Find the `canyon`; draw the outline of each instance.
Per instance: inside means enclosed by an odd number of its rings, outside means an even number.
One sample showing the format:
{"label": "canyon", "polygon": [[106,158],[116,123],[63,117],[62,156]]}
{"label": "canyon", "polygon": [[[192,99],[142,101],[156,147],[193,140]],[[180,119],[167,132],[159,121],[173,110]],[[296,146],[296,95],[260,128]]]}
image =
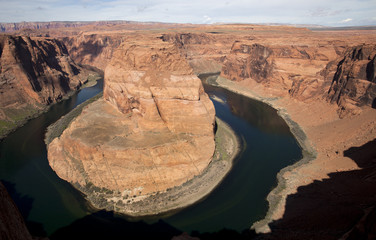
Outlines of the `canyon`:
{"label": "canyon", "polygon": [[[315,31],[287,26],[238,25],[234,24],[187,26],[182,27],[163,25],[153,26],[147,25],[137,30],[137,24],[129,23],[126,27],[122,25],[100,26],[79,26],[75,28],[30,30],[19,33],[25,38],[38,35],[55,37],[66,45],[67,52],[74,62],[95,66],[105,71],[105,82],[104,97],[83,110],[62,135],[49,145],[49,160],[53,169],[63,178],[91,188],[95,186],[104,191],[123,191],[122,195],[136,195],[135,199],[142,200],[143,194],[166,190],[173,179],[177,185],[184,183],[188,176],[199,174],[207,166],[214,151],[213,130],[214,113],[207,97],[194,74],[221,73],[214,83],[230,90],[270,104],[280,112],[281,116],[299,125],[303,133],[299,138],[305,155],[309,155],[309,161],[301,161],[281,172],[278,176],[279,184],[269,196],[270,207],[265,219],[252,225],[260,239],[307,239],[351,239],[350,236],[373,236],[374,217],[375,152],[371,148],[376,137],[375,110],[376,89],[375,76],[375,30],[335,30]],[[137,171],[128,172],[133,179],[124,180],[111,176],[108,166],[85,165],[84,160],[113,159],[118,150],[122,158],[135,156],[147,163],[152,155],[147,148],[162,147],[167,143],[190,149],[190,153],[178,158],[187,160],[191,152],[197,152],[197,162],[200,167],[183,167],[189,172],[176,174],[170,169],[179,169],[179,164],[175,162],[165,168],[166,176],[159,176],[150,168],[150,173],[137,175]],[[205,106],[206,111],[200,111],[205,117],[174,118],[184,112],[179,102]],[[362,185],[362,193],[355,191],[353,197],[345,193],[341,183],[350,189],[355,189]],[[314,201],[330,205],[320,212]],[[129,152],[143,144],[144,154]],[[162,137],[157,142],[149,141],[156,132]],[[331,191],[344,198],[340,200],[330,198]],[[327,220],[324,225],[320,222],[319,214],[324,215],[323,210]],[[102,176],[106,179],[91,180],[90,175]],[[115,162],[110,166],[121,170],[121,164]],[[178,151],[172,152],[166,148],[165,154],[182,154]],[[119,150],[117,143],[130,149]],[[138,181],[144,184],[145,188],[137,188]],[[206,149],[199,148],[204,143],[210,147]],[[204,132],[199,121],[205,122]],[[130,161],[136,170],[138,163]],[[128,191],[126,186],[132,186],[133,191]],[[110,140],[113,144],[109,145],[103,144]],[[117,131],[121,125],[127,127]],[[167,159],[178,159],[172,155]],[[87,176],[88,169],[93,172]],[[298,207],[295,211],[291,204]]]}
{"label": "canyon", "polygon": [[[156,39],[153,43],[150,39],[144,43],[137,41],[125,43],[119,46],[105,70],[103,98],[89,105],[69,126],[60,137],[54,139],[48,146],[48,158],[51,166],[59,176],[75,185],[79,185],[79,189],[98,188],[114,193],[106,198],[118,211],[130,214],[126,207],[129,202],[139,201],[152,195],[180,185],[199,175],[207,168],[213,156],[215,147],[214,136],[215,110],[198,77],[194,75],[192,69],[180,54],[176,45]],[[92,195],[88,190],[84,190],[88,195]]]}
{"label": "canyon", "polygon": [[77,90],[88,81],[89,76],[94,77],[98,75],[96,72],[78,65],[69,57],[68,52],[64,44],[60,41],[55,39],[33,38],[22,36],[1,35],[0,40],[0,136],[3,137],[12,130],[21,125],[28,119],[36,116],[47,109],[49,105],[57,102]]}

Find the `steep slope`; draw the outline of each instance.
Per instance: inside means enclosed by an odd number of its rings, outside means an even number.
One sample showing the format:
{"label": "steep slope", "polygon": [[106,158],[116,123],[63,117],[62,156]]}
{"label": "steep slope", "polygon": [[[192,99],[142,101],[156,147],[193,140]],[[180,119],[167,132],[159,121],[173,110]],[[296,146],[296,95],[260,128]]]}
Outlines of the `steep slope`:
{"label": "steep slope", "polygon": [[342,117],[350,113],[357,113],[357,107],[365,106],[376,107],[376,82],[375,78],[376,74],[376,45],[369,44],[367,45],[362,45],[351,48],[347,50],[343,59],[339,63],[328,93],[328,98],[332,103],[335,102],[341,107],[340,114]]}
{"label": "steep slope", "polygon": [[2,35],[0,38],[0,121],[1,131],[0,135],[4,134],[21,123],[26,119],[31,117],[43,110],[49,105],[59,101],[73,90],[77,90],[87,79],[89,72],[76,64],[71,60],[65,47],[60,41],[51,39]]}
{"label": "steep slope", "polygon": [[116,34],[90,34],[82,32],[78,35],[73,37],[66,37],[62,38],[62,40],[66,46],[68,50],[70,57],[76,62],[82,64],[94,66],[100,69],[104,70],[110,61],[115,50],[123,41],[125,37],[124,35]]}
{"label": "steep slope", "polygon": [[[282,44],[266,45],[245,41],[235,41],[231,49],[230,54],[226,56],[223,65],[221,76],[231,80],[239,82],[242,81],[255,82],[255,84],[261,84],[266,87],[270,88],[271,91],[280,96],[289,95],[301,101],[311,101],[326,95],[326,90],[330,83],[324,79],[320,72],[330,63],[331,65],[338,57],[335,47],[329,45],[320,47],[303,45],[288,45]],[[328,68],[327,76],[332,72]]]}

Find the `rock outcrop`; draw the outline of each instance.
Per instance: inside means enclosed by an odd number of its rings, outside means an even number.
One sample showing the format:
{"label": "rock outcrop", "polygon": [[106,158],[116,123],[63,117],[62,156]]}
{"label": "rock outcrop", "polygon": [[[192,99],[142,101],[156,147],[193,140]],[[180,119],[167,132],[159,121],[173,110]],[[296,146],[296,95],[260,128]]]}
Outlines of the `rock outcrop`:
{"label": "rock outcrop", "polygon": [[268,81],[271,79],[273,71],[273,62],[269,58],[273,51],[269,48],[259,44],[255,44],[249,45],[236,41],[233,45],[231,49],[231,53],[227,56],[224,62],[222,70],[222,75],[229,79],[233,81],[239,81],[248,78],[252,78],[257,82]]}
{"label": "rock outcrop", "polygon": [[316,99],[329,99],[330,102],[338,104],[340,117],[344,117],[348,113],[356,114],[361,111],[360,106],[376,106],[375,63],[376,48],[374,44],[369,44],[352,47],[330,46],[313,47],[309,46],[263,45],[256,43],[244,41],[235,41],[229,54],[224,58],[221,76],[234,81],[252,81],[265,86],[282,97],[288,93],[291,97],[307,103]]}
{"label": "rock outcrop", "polygon": [[170,42],[174,44],[184,53],[185,57],[190,65],[193,69],[196,74],[212,73],[216,73],[221,71],[223,59],[230,50],[229,48],[234,40],[230,39],[226,36],[221,35],[217,35],[214,33],[196,33],[188,32],[186,33],[165,33],[160,37],[163,41]]}
{"label": "rock outcrop", "polygon": [[104,70],[109,62],[110,62],[113,54],[116,48],[123,42],[124,36],[114,35],[90,34],[86,34],[82,32],[78,35],[73,37],[66,37],[62,38],[62,40],[68,49],[69,55],[75,62],[86,65],[94,66],[100,69]]}
{"label": "rock outcrop", "polygon": [[20,240],[22,239],[27,240],[31,240],[32,238],[25,224],[24,220],[17,207],[11,198],[3,184],[0,181],[0,239],[9,240]]}
{"label": "rock outcrop", "polygon": [[329,81],[325,81],[323,75],[328,76],[333,73],[333,68],[328,68],[325,73],[321,72],[329,62],[333,63],[338,56],[334,48],[330,46],[326,46],[318,49],[317,47],[289,45],[282,44],[262,45],[253,41],[235,41],[229,53],[224,59],[221,76],[231,80],[239,82],[243,81],[254,82],[269,88],[273,92],[279,96],[289,95],[294,98],[303,101],[311,101],[316,98],[319,98],[326,94],[325,89],[329,88]]}
{"label": "rock outcrop", "polygon": [[340,107],[340,117],[350,113],[355,113],[359,110],[355,107],[362,106],[370,106],[375,107],[376,99],[376,82],[375,78],[376,74],[376,45],[360,45],[347,50],[343,59],[339,63],[330,88],[328,92],[328,98],[333,103],[337,103]]}
{"label": "rock outcrop", "polygon": [[69,56],[65,47],[60,41],[52,39],[2,35],[0,38],[0,121],[2,124],[1,135],[21,122],[46,108],[46,106],[59,101],[73,90],[77,90],[87,79],[88,75],[88,71],[75,64]]}
{"label": "rock outcrop", "polygon": [[60,137],[53,140],[48,148],[48,158],[51,166],[60,177],[74,184],[89,195],[91,186],[114,193],[111,198],[107,198],[107,202],[114,201],[121,205],[142,197],[180,185],[202,172],[209,165],[215,149],[214,134],[215,111],[212,102],[204,91],[200,80],[196,77],[187,62],[181,55],[177,47],[170,43],[164,42],[158,39],[144,44],[138,42],[122,44],[115,53],[105,72],[104,98],[86,107],[80,116],[76,118]]}

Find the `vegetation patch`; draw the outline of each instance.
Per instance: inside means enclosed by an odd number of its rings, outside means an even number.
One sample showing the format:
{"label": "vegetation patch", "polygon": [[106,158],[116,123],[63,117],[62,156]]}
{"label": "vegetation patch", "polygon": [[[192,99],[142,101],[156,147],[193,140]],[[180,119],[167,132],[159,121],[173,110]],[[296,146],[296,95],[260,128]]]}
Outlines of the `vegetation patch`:
{"label": "vegetation patch", "polygon": [[42,113],[46,111],[47,111],[48,108],[44,106],[40,105],[36,106],[31,105],[27,105],[27,106],[20,108],[6,108],[2,109],[6,117],[6,119],[4,119],[0,120],[0,139],[4,138],[6,135],[13,131],[17,128],[23,125],[29,120],[34,118],[38,116]]}

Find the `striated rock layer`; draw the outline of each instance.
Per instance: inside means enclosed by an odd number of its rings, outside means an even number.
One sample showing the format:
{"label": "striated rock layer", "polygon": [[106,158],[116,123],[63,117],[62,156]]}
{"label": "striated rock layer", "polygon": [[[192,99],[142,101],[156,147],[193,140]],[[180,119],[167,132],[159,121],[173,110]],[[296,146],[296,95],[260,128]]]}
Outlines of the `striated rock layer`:
{"label": "striated rock layer", "polygon": [[73,90],[77,90],[88,78],[89,72],[78,65],[69,57],[66,47],[58,40],[42,38],[34,38],[15,36],[1,35],[0,40],[0,135],[19,124],[19,123],[46,108],[47,105],[57,102]]}
{"label": "striated rock layer", "polygon": [[336,102],[341,107],[339,112],[342,117],[348,113],[355,113],[360,111],[355,107],[360,106],[369,106],[376,107],[376,45],[372,44],[368,44],[366,45],[360,45],[347,50],[343,59],[339,63],[330,88],[328,93],[328,97],[331,102]]}
{"label": "striated rock layer", "polygon": [[104,98],[88,106],[71,124],[60,137],[53,140],[48,148],[48,158],[51,166],[61,178],[82,187],[94,185],[99,188],[121,193],[120,201],[127,201],[128,196],[146,195],[180,185],[202,172],[210,163],[215,148],[214,135],[215,109],[208,96],[204,91],[200,80],[196,77],[187,62],[180,54],[177,47],[170,43],[163,42],[158,39],[144,45],[139,42],[122,44],[115,53],[105,72]]}
{"label": "striated rock layer", "polygon": [[104,35],[102,34],[98,34],[86,33],[82,32],[72,37],[66,37],[62,38],[62,40],[66,46],[68,50],[70,56],[75,62],[86,65],[94,66],[100,69],[104,70],[106,66],[110,61],[115,50],[121,43],[125,37],[123,35],[109,34]]}

